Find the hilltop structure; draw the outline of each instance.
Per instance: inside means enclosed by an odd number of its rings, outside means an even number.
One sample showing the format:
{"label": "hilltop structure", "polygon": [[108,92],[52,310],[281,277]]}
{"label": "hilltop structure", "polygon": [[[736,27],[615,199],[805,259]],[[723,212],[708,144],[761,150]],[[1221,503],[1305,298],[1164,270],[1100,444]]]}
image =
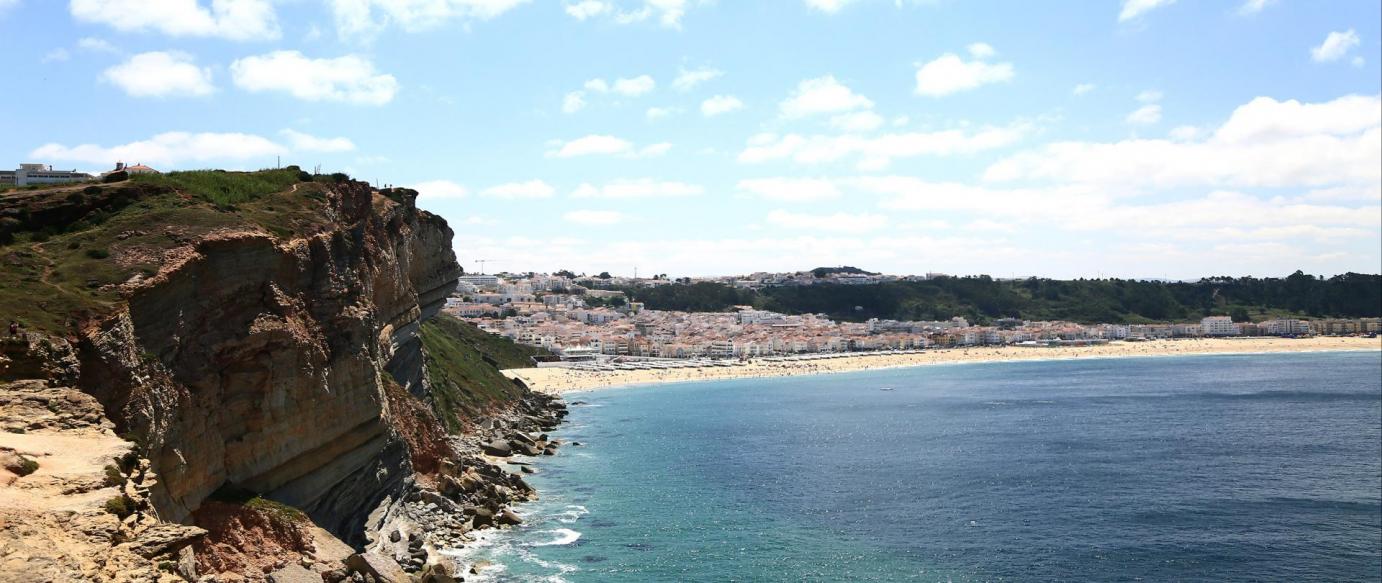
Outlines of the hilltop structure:
{"label": "hilltop structure", "polygon": [[0,186],[24,186],[48,184],[63,184],[90,181],[94,179],[93,175],[75,170],[56,170],[50,165],[35,163],[21,163],[18,169],[10,171],[0,171]]}

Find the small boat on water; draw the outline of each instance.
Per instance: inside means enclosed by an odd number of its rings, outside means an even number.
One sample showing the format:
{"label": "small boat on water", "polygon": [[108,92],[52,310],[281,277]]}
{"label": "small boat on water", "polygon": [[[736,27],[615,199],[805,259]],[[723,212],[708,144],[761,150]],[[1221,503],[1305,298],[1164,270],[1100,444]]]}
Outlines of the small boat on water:
{"label": "small boat on water", "polygon": [[881,387],[880,390],[883,391],[892,391],[895,390],[891,387]]}

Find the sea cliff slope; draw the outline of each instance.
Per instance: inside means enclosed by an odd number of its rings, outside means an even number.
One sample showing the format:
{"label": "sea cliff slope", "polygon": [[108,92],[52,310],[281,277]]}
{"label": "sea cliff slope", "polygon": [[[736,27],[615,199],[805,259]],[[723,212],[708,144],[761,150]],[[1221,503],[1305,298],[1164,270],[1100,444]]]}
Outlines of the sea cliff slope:
{"label": "sea cliff slope", "polygon": [[[38,488],[36,477],[13,475],[0,488],[32,490],[31,499],[54,500],[76,490],[92,495],[71,510],[99,525],[68,557],[50,557],[55,580],[194,580],[226,570],[255,581],[293,565],[309,565],[327,580],[354,570],[382,580],[401,563],[417,573],[434,561],[407,563],[422,545],[408,540],[391,552],[380,533],[391,524],[409,524],[407,506],[482,463],[465,458],[457,447],[458,415],[432,397],[420,327],[438,312],[462,271],[451,248],[452,232],[444,220],[415,206],[416,192],[404,189],[379,190],[342,176],[313,176],[293,168],[252,173],[193,172],[125,181],[0,195],[0,311],[24,325],[24,334],[7,339],[0,362],[0,396],[31,395],[61,412],[63,398],[87,398],[89,411],[80,429],[111,452],[109,467],[75,468],[81,487]],[[33,426],[30,419],[0,402],[0,452],[37,462],[39,478],[57,454],[31,436],[63,437],[76,427]],[[485,407],[458,413],[467,418],[520,410],[549,425],[558,417],[547,398],[531,401],[525,386],[515,385],[484,399]],[[0,573],[12,566],[18,540],[34,537],[15,530],[28,513],[47,516],[48,508],[11,508],[0,519]],[[156,529],[166,541],[132,556],[158,560],[151,571],[113,562],[113,549],[131,545]],[[513,487],[488,501],[497,506],[528,492],[501,472],[490,479]],[[267,563],[230,543],[264,539]],[[466,502],[468,493],[452,490],[450,499]]]}

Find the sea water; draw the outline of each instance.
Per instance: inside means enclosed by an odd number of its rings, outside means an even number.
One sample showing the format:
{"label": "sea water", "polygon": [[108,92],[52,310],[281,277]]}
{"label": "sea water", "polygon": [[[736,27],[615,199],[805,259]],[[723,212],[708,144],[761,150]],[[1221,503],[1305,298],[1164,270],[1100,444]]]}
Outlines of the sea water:
{"label": "sea water", "polygon": [[1382,572],[1382,354],[1371,352],[1141,358],[950,365],[820,376],[661,385],[575,394],[569,422],[554,436],[583,443],[535,460],[539,473],[528,478],[543,499],[519,508],[527,523],[516,529],[493,533],[461,558],[484,565],[479,581],[1155,581],[1378,580]]}

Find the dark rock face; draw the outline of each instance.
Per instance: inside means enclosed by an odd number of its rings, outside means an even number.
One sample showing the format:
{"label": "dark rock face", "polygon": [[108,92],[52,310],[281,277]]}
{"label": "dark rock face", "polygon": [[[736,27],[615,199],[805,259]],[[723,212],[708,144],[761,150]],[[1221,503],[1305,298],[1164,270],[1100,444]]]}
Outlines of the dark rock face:
{"label": "dark rock face", "polygon": [[305,238],[282,240],[260,232],[223,233],[197,242],[183,261],[165,268],[130,294],[127,308],[81,339],[83,389],[99,398],[122,431],[139,438],[163,479],[151,497],[163,518],[184,520],[206,497],[226,483],[241,487],[305,510],[319,524],[346,541],[359,545],[365,516],[384,498],[401,494],[412,471],[408,450],[391,418],[383,385],[391,380],[411,389],[421,384],[421,357],[416,332],[419,322],[439,310],[461,271],[451,249],[452,232],[443,220],[417,208],[376,196],[362,183],[339,184],[328,200],[336,228]]}

